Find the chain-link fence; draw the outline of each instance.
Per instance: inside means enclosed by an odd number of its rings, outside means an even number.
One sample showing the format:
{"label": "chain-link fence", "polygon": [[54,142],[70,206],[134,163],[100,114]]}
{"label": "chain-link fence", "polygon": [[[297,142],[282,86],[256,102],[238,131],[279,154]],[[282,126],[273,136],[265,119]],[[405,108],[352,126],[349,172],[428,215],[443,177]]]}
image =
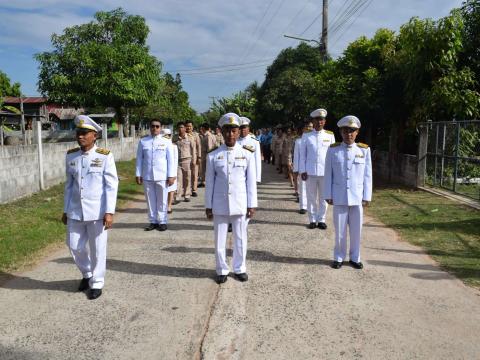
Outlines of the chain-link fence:
{"label": "chain-link fence", "polygon": [[470,121],[430,122],[419,124],[423,134],[426,134],[425,174],[424,179],[425,183],[431,186],[443,188],[480,201],[480,120],[474,120]]}

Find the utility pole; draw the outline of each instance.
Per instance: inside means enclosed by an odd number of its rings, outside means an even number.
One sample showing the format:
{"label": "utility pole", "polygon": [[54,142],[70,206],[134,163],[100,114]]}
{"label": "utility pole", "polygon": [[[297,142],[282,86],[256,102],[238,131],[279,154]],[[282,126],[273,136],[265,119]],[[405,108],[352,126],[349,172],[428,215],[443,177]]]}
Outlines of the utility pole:
{"label": "utility pole", "polygon": [[323,56],[325,61],[328,53],[328,0],[323,0],[323,9],[322,28],[321,43]]}

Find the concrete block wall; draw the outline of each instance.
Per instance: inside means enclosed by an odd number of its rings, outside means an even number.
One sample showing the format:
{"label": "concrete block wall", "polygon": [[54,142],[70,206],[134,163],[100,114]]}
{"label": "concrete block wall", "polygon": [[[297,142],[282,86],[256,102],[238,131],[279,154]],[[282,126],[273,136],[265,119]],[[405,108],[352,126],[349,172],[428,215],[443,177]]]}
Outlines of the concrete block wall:
{"label": "concrete block wall", "polygon": [[417,156],[405,154],[392,154],[386,151],[375,151],[372,155],[374,178],[378,179],[381,181],[389,183],[401,184],[406,186],[417,187]]}
{"label": "concrete block wall", "polygon": [[[38,151],[37,145],[0,146],[0,203],[5,203],[34,193],[40,190]],[[67,142],[63,143],[42,143],[44,176],[44,183],[47,188],[65,181],[65,155],[68,150],[78,146],[76,142]],[[127,161],[135,158],[139,138],[124,138],[122,139],[108,139],[107,148],[112,151],[116,161]],[[103,140],[98,140],[98,146],[104,147]]]}

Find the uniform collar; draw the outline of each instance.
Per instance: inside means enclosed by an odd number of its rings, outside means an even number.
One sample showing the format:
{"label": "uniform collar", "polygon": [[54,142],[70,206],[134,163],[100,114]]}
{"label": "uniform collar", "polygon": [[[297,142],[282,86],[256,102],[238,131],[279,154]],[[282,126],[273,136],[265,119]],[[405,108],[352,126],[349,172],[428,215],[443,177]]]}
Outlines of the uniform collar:
{"label": "uniform collar", "polygon": [[97,148],[97,146],[95,143],[94,145],[89,151],[85,152],[81,151],[81,154],[85,156],[91,154],[95,152]]}
{"label": "uniform collar", "polygon": [[353,148],[356,144],[354,143],[350,145],[349,145],[342,141],[342,146],[344,146],[346,148]]}

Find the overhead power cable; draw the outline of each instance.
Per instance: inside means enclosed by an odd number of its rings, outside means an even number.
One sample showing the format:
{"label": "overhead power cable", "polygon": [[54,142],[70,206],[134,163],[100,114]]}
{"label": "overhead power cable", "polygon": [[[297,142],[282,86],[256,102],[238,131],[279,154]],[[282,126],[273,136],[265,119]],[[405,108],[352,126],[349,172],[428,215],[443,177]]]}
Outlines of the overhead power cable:
{"label": "overhead power cable", "polygon": [[273,58],[265,58],[267,59],[258,60],[250,62],[244,63],[229,64],[213,66],[209,67],[201,67],[186,69],[165,70],[165,72],[176,73],[184,73],[194,71],[209,70],[214,69],[218,69],[248,65],[262,63],[273,60]]}

